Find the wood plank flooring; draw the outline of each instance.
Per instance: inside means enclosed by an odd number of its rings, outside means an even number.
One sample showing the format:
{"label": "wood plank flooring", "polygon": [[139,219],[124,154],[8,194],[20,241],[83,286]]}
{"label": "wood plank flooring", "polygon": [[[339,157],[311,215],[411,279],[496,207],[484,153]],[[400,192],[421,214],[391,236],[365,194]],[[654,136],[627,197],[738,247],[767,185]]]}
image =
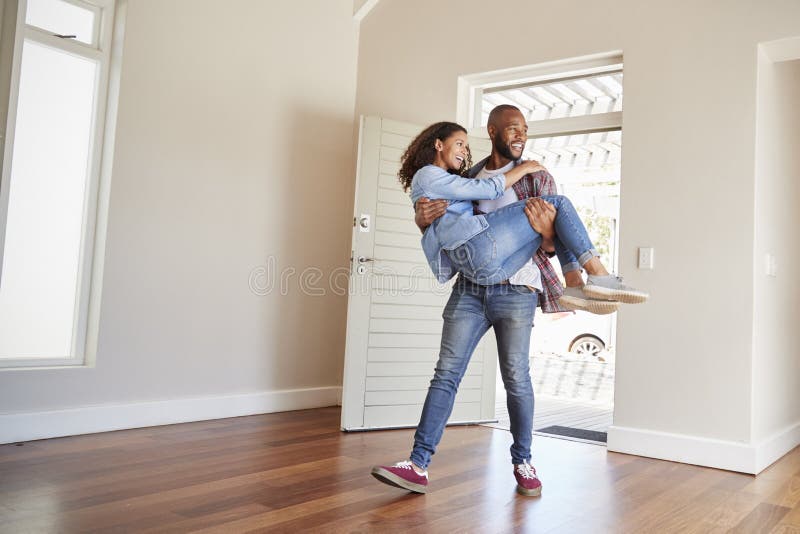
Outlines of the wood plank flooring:
{"label": "wood plank flooring", "polygon": [[414,431],[403,430],[345,434],[339,431],[339,408],[328,408],[123,431],[0,446],[0,533],[58,532],[225,532],[588,532],[745,532],[800,533],[800,448],[794,450],[757,477],[607,452],[606,448],[534,435],[534,463],[544,484],[540,498],[527,498],[515,494],[508,452],[510,433],[480,426],[448,428],[430,470],[431,492],[421,497],[378,483],[369,474],[370,466],[406,458]]}

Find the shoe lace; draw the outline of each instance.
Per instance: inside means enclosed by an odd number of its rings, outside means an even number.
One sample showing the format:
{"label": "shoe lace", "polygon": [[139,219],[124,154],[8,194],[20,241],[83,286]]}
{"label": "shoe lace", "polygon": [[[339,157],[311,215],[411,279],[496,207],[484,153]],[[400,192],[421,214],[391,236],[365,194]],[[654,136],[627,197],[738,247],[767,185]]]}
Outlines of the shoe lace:
{"label": "shoe lace", "polygon": [[419,475],[427,478],[429,472],[425,471],[422,473],[417,472],[414,468],[412,463],[409,459],[405,461],[397,462],[392,466],[404,469],[409,469],[413,471]]}
{"label": "shoe lace", "polygon": [[611,273],[611,274],[605,276],[616,281],[616,283],[620,286],[624,286],[624,284],[623,277],[615,273]]}
{"label": "shoe lace", "polygon": [[523,478],[527,479],[531,479],[538,478],[536,475],[535,470],[529,463],[525,462],[525,463],[517,465],[517,470]]}

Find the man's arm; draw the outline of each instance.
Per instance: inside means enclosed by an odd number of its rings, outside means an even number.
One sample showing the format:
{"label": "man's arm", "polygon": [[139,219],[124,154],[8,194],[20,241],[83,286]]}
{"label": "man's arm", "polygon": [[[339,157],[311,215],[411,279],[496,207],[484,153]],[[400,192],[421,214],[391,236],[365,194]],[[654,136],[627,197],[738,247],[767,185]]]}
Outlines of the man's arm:
{"label": "man's arm", "polygon": [[415,206],[415,223],[423,233],[427,227],[431,225],[434,220],[442,216],[445,212],[448,204],[448,200],[430,200],[423,196],[422,198],[418,199]]}
{"label": "man's arm", "polygon": [[414,181],[420,191],[426,196],[452,200],[493,200],[502,197],[505,191],[527,175],[545,169],[536,160],[528,160],[522,162],[507,172],[484,178],[468,178],[452,173],[433,165],[428,165],[417,171],[414,177]]}

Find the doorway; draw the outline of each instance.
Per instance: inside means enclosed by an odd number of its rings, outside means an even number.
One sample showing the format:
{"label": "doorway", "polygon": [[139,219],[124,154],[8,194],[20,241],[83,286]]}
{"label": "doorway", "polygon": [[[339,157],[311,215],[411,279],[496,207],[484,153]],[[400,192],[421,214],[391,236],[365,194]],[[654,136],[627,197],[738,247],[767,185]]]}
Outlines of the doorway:
{"label": "doorway", "polygon": [[[509,71],[507,80],[499,80],[496,72],[463,77],[460,97],[462,118],[475,130],[485,127],[490,110],[501,103],[516,106],[527,117],[529,139],[522,158],[540,160],[554,177],[560,194],[568,196],[576,207],[606,267],[611,271],[617,271],[621,168],[623,83],[622,59],[619,55],[563,62],[559,65],[534,66]],[[613,420],[613,388],[615,372],[616,315],[593,315],[586,312],[544,313],[537,309],[531,343],[531,366],[535,397],[534,432],[605,444],[607,430]],[[504,388],[497,372],[496,395],[497,426],[509,428]],[[558,262],[554,257],[552,262],[557,273],[562,276]]]}
{"label": "doorway", "polygon": [[[607,430],[613,421],[613,390],[615,371],[616,314],[594,315],[586,312],[546,313],[537,310],[531,341],[531,366],[535,397],[534,432],[590,442],[605,443]],[[620,175],[621,130],[584,135],[542,138],[529,141],[526,156],[542,161],[556,179],[560,193],[569,197],[580,214],[605,265],[615,272],[617,266]],[[508,416],[505,404],[505,393],[499,374],[496,389],[496,407],[499,426],[508,428]],[[573,158],[563,154],[590,153],[593,157]],[[558,275],[563,279],[558,261],[554,257],[552,263]]]}

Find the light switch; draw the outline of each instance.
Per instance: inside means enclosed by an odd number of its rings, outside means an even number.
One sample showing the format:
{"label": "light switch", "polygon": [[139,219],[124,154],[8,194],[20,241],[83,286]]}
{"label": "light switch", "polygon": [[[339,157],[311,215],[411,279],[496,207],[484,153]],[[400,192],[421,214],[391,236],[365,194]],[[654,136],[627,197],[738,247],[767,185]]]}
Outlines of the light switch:
{"label": "light switch", "polygon": [[775,256],[771,253],[767,253],[765,257],[765,267],[766,275],[772,277],[777,277],[777,260]]}
{"label": "light switch", "polygon": [[638,266],[641,269],[654,269],[654,248],[650,247],[639,247]]}

